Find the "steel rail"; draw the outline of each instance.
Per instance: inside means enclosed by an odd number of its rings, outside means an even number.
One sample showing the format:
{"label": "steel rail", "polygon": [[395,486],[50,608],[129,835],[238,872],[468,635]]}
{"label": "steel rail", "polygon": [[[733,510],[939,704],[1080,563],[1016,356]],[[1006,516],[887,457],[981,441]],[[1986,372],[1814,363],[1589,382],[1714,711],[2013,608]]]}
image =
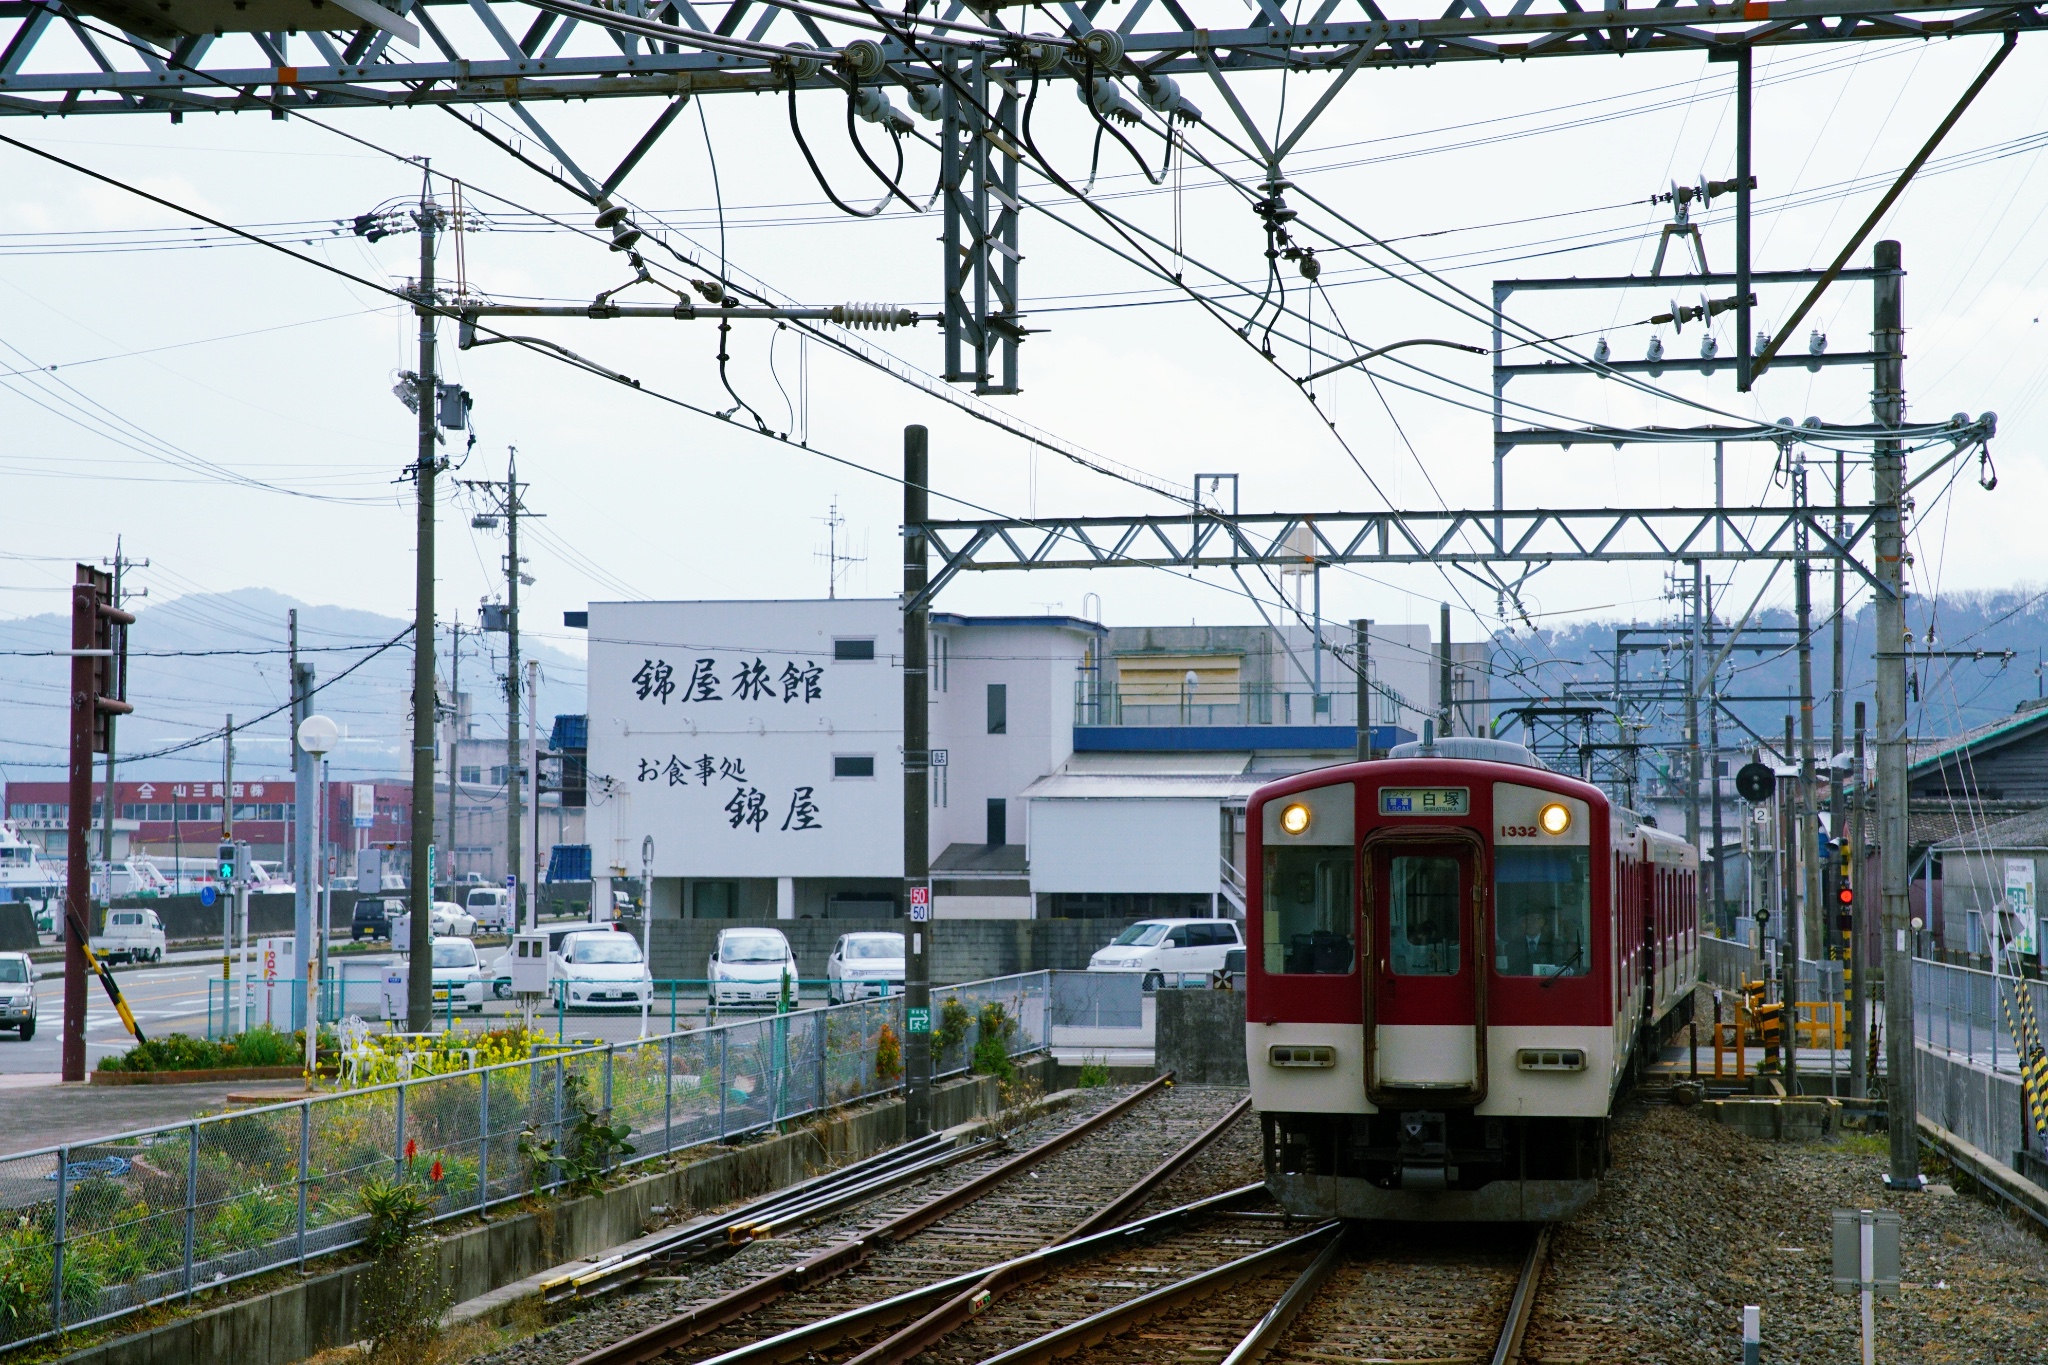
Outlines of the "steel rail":
{"label": "steel rail", "polygon": [[[1170,1072],[1075,1125],[954,1189],[936,1196],[850,1240],[832,1246],[803,1261],[757,1279],[721,1297],[579,1357],[571,1365],[641,1365],[791,1293],[840,1274],[863,1263],[871,1250],[907,1237],[967,1205],[997,1185],[1106,1125],[1171,1084]],[[928,1287],[911,1294],[919,1303],[936,1288]]]}
{"label": "steel rail", "polygon": [[1317,1243],[1342,1240],[1346,1225],[1333,1221],[1254,1253],[1149,1292],[987,1358],[980,1365],[1042,1365],[1135,1328],[1204,1295],[1313,1248],[1328,1251]]}
{"label": "steel rail", "polygon": [[979,1268],[858,1307],[703,1360],[697,1365],[782,1365],[812,1356],[900,1321],[1002,1269],[1053,1257],[1059,1264],[1069,1264],[1126,1248],[1191,1223],[1228,1216],[1228,1204],[1265,1195],[1264,1184],[1256,1183],[1214,1195],[1083,1239],[1040,1248],[993,1266]]}
{"label": "steel rail", "polygon": [[935,1345],[996,1300],[1036,1280],[1067,1261],[1049,1254],[1063,1245],[1083,1240],[1101,1231],[1118,1226],[1168,1178],[1206,1148],[1251,1108],[1248,1095],[1216,1122],[1113,1200],[1043,1249],[1047,1254],[996,1268],[908,1326],[861,1352],[847,1365],[901,1365]]}
{"label": "steel rail", "polygon": [[1533,1239],[1521,1269],[1503,1328],[1495,1348],[1489,1359],[1490,1365],[1511,1365],[1520,1359],[1523,1341],[1532,1313],[1536,1292],[1547,1257],[1551,1228],[1546,1225],[1539,1230]]}
{"label": "steel rail", "polygon": [[1309,1304],[1342,1259],[1347,1238],[1340,1234],[1332,1239],[1259,1321],[1224,1358],[1219,1365],[1257,1365],[1285,1335],[1302,1310]]}
{"label": "steel rail", "polygon": [[948,1167],[1007,1146],[1004,1139],[996,1138],[933,1154],[922,1142],[915,1161],[889,1163],[858,1172],[859,1179],[835,1181],[829,1188],[808,1187],[797,1199],[776,1194],[707,1225],[697,1226],[627,1256],[609,1257],[577,1275],[560,1277],[543,1285],[543,1301],[553,1304],[573,1298],[590,1299],[667,1268],[813,1223]]}

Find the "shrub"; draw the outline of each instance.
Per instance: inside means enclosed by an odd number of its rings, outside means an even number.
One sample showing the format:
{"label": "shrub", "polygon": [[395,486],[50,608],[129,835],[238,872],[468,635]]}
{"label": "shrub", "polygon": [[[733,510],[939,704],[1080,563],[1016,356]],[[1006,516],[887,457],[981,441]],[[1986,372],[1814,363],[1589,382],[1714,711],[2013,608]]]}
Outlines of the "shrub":
{"label": "shrub", "polygon": [[1085,1089],[1106,1087],[1109,1083],[1109,1074],[1107,1065],[1098,1058],[1090,1058],[1081,1065],[1078,1076],[1078,1087]]}
{"label": "shrub", "polygon": [[902,1075],[901,1043],[893,1028],[885,1024],[881,1028],[877,1038],[875,1060],[875,1074],[877,1081],[885,1085],[895,1083]]}
{"label": "shrub", "polygon": [[931,1046],[935,1055],[941,1055],[963,1042],[974,1017],[969,1008],[954,995],[946,999],[941,1009],[939,1022],[931,1037]]}
{"label": "shrub", "polygon": [[1000,1002],[991,1001],[983,1004],[978,1017],[978,1035],[971,1059],[971,1070],[978,1074],[991,1075],[1007,1083],[1014,1078],[1014,1068],[1009,1056],[1008,1043],[1017,1026]]}
{"label": "shrub", "polygon": [[[140,1043],[123,1053],[101,1059],[97,1069],[109,1072],[157,1072],[299,1065],[303,1062],[305,1041],[304,1031],[287,1033],[265,1023],[226,1040],[210,1040],[174,1033]],[[319,1052],[331,1060],[338,1048],[333,1033],[323,1030],[318,1042]]]}
{"label": "shrub", "polygon": [[433,1206],[433,1196],[414,1180],[379,1178],[366,1183],[359,1196],[359,1209],[370,1219],[366,1240],[374,1260],[366,1273],[362,1303],[361,1327],[370,1344],[370,1359],[377,1361],[417,1360],[426,1356],[439,1331],[439,1320],[451,1297],[442,1286],[438,1258],[424,1231]]}
{"label": "shrub", "polygon": [[208,1228],[208,1240],[219,1251],[249,1250],[263,1246],[283,1236],[296,1220],[296,1198],[282,1191],[260,1188],[239,1195],[219,1209]]}

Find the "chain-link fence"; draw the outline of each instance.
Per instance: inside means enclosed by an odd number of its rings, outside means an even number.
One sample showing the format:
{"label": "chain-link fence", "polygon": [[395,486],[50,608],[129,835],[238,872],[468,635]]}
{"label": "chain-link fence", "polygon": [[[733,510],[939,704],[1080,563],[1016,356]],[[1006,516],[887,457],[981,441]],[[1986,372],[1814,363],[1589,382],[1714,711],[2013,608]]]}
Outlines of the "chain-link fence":
{"label": "chain-link fence", "polygon": [[[629,1042],[565,1050],[543,1058],[383,1085],[0,1158],[0,1346],[10,1347],[353,1245],[363,1235],[360,1192],[373,1179],[411,1178],[428,1186],[443,1218],[571,1182],[587,1172],[599,1115],[628,1128],[629,1162],[646,1160],[899,1088],[903,1003],[899,996],[750,1019]],[[1014,1057],[1047,1047],[1049,981],[1043,972],[934,990],[935,1015],[949,998],[971,1010],[975,1021],[934,1063],[941,1075],[965,1070],[988,1020],[1003,1030],[1003,1054]]]}

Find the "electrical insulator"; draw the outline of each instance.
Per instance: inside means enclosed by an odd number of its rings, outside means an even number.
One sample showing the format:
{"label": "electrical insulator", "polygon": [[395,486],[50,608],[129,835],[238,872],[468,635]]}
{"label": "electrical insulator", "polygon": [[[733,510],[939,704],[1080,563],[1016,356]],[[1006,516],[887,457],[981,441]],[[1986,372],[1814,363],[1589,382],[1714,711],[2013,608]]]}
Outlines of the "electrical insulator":
{"label": "electrical insulator", "polygon": [[885,94],[873,87],[863,87],[854,95],[854,113],[865,121],[882,126],[894,133],[903,134],[912,131],[915,125],[909,115],[893,104]]}
{"label": "electrical insulator", "polygon": [[1089,104],[1102,116],[1129,125],[1140,123],[1141,116],[1137,108],[1124,99],[1120,90],[1114,81],[1099,77],[1091,84],[1081,83],[1076,86],[1077,97]]}
{"label": "electrical insulator", "polygon": [[883,304],[849,304],[833,305],[829,312],[829,321],[856,330],[893,330],[900,326],[915,326],[920,316],[914,311]]}
{"label": "electrical insulator", "polygon": [[1164,117],[1198,124],[1202,117],[1200,110],[1182,95],[1177,84],[1171,77],[1144,75],[1140,79],[1140,91],[1147,104]]}

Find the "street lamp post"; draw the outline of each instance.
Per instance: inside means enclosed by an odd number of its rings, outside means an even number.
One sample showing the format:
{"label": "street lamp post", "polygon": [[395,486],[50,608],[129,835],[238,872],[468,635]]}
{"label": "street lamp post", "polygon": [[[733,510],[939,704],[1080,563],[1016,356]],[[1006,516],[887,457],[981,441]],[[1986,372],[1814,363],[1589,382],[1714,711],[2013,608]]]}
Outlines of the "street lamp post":
{"label": "street lamp post", "polygon": [[319,924],[317,962],[308,964],[315,987],[307,1015],[307,1065],[310,1074],[317,1059],[318,1003],[317,984],[325,981],[331,925],[331,889],[326,865],[325,834],[327,767],[326,756],[339,740],[339,729],[335,722],[321,715],[311,715],[299,724],[297,735],[300,747],[313,758],[319,772],[313,865],[318,877],[316,888]]}

